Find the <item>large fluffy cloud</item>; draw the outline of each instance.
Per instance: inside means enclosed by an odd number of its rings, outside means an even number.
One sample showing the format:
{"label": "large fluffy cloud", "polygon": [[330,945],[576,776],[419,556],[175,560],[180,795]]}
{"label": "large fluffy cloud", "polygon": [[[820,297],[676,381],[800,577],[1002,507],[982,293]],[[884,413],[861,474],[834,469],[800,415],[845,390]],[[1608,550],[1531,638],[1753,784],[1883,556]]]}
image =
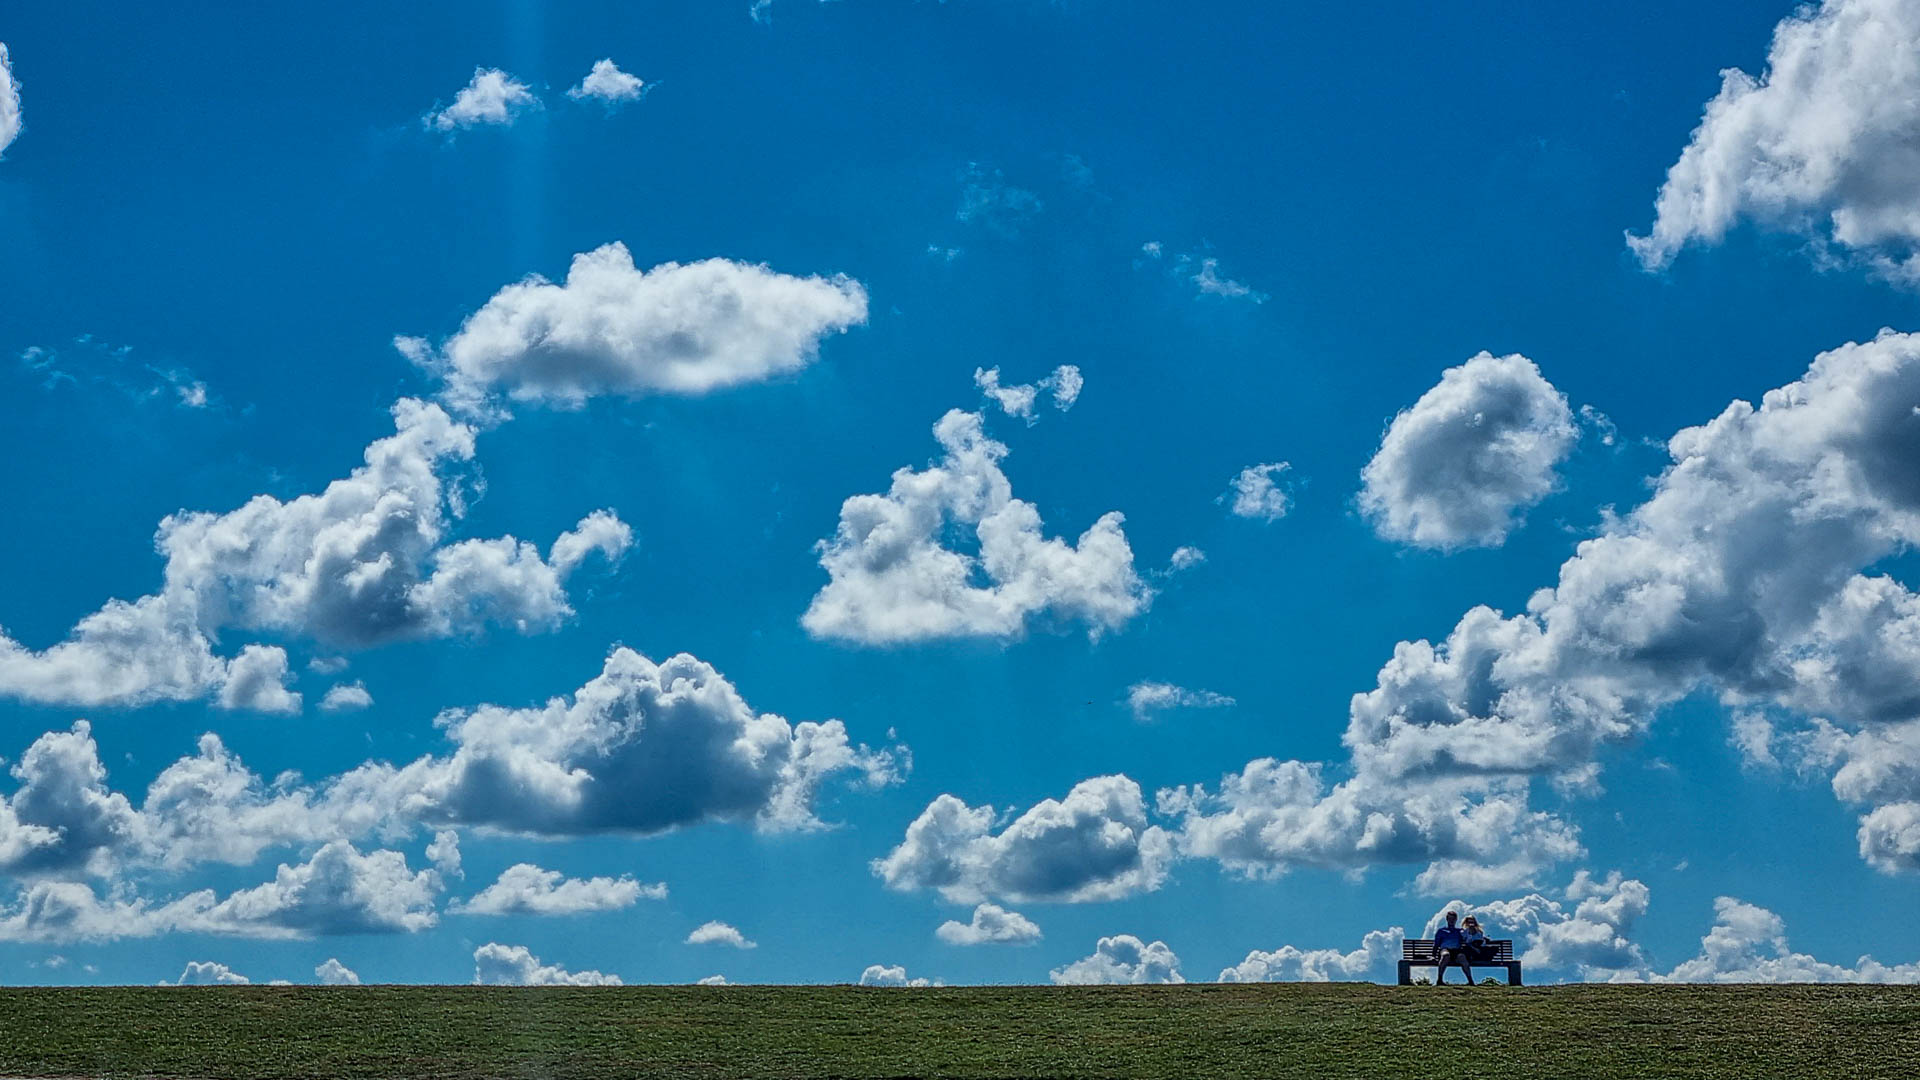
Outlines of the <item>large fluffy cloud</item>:
{"label": "large fluffy cloud", "polygon": [[87,721],[77,721],[68,732],[49,732],[35,741],[9,771],[20,784],[0,813],[0,855],[6,870],[19,874],[76,869],[97,874],[105,873],[115,850],[138,839],[142,823],[126,797],[105,788],[105,774]]}
{"label": "large fluffy cloud", "polygon": [[469,899],[450,909],[458,913],[482,915],[568,915],[614,910],[631,906],[641,898],[660,899],[667,895],[663,884],[642,884],[630,875],[576,879],[527,863],[520,863],[505,869],[497,880]]}
{"label": "large fluffy cloud", "polygon": [[573,972],[557,965],[545,965],[524,946],[511,946],[490,942],[476,949],[474,953],[475,971],[474,984],[528,986],[617,986],[623,984],[618,976],[591,970]]}
{"label": "large fluffy cloud", "polygon": [[968,923],[948,919],[937,928],[936,935],[941,941],[954,945],[1010,944],[1028,944],[1039,941],[1043,934],[1038,926],[1019,912],[1011,911],[994,904],[982,902],[976,906]]}
{"label": "large fluffy cloud", "polygon": [[292,938],[355,933],[416,932],[434,927],[440,880],[433,871],[411,872],[401,852],[380,849],[363,854],[343,840],[325,845],[303,864],[280,865],[273,880],[220,898],[205,888],[161,903],[136,894],[125,881],[101,893],[83,882],[48,880],[29,884],[11,908],[0,912],[0,940],[47,942],[94,942],[184,932],[263,938]]}
{"label": "large fluffy cloud", "polygon": [[198,985],[247,985],[251,983],[251,979],[222,963],[210,961],[189,961],[179,977],[171,985],[181,986]]}
{"label": "large fluffy cloud", "polygon": [[[1757,408],[1739,400],[1706,425],[1681,431],[1668,443],[1672,460],[1647,501],[1579,546],[1553,587],[1535,592],[1524,613],[1508,616],[1481,606],[1467,613],[1443,643],[1402,642],[1372,691],[1354,697],[1346,739],[1359,774],[1384,782],[1550,774],[1574,784],[1590,781],[1597,749],[1642,733],[1659,709],[1697,690],[1715,690],[1727,704],[1823,715],[1841,732],[1875,732],[1913,717],[1920,703],[1910,688],[1916,604],[1900,582],[1866,570],[1920,539],[1920,491],[1911,465],[1920,449],[1920,336],[1884,332],[1873,341],[1843,346],[1818,356],[1803,378],[1768,393]],[[1876,804],[1915,799],[1892,783],[1845,785],[1841,795]]]}
{"label": "large fluffy cloud", "polygon": [[[1806,729],[1782,738],[1796,764],[1833,770],[1832,789],[1841,800],[1872,807],[1860,820],[1858,838],[1860,857],[1875,867],[1888,872],[1920,870],[1920,720],[1903,721],[1849,732],[1825,720],[1816,720]],[[1759,735],[1759,746],[1748,746],[1748,754],[1762,753],[1771,762],[1772,727],[1767,724]]]}
{"label": "large fluffy cloud", "polygon": [[[1429,938],[1448,912],[1476,916],[1492,937],[1515,937],[1517,955],[1538,980],[1543,972],[1589,982],[1761,983],[1828,982],[1920,983],[1920,963],[1885,965],[1865,955],[1849,966],[1822,961],[1790,949],[1783,920],[1773,912],[1726,896],[1715,900],[1715,924],[1704,937],[1698,954],[1664,973],[1653,970],[1642,948],[1633,939],[1636,922],[1647,913],[1651,893],[1644,884],[1611,871],[1603,880],[1582,869],[1557,901],[1537,892],[1515,898],[1472,903],[1457,899],[1437,909],[1422,931]],[[1403,932],[1397,927],[1367,934],[1360,949],[1344,953],[1336,949],[1302,950],[1289,945],[1271,952],[1254,950],[1243,962],[1220,973],[1220,981],[1317,981],[1388,976]],[[1105,960],[1098,954],[1081,962],[1096,971],[1112,968],[1124,977],[1134,969]]]}
{"label": "large fluffy cloud", "polygon": [[1197,785],[1161,790],[1157,799],[1159,812],[1179,819],[1179,851],[1186,856],[1210,858],[1243,875],[1268,876],[1300,865],[1352,870],[1372,865],[1429,863],[1414,885],[1419,892],[1433,894],[1468,885],[1489,888],[1529,884],[1542,869],[1582,852],[1574,830],[1549,815],[1527,809],[1524,785],[1441,782],[1409,787],[1362,775],[1328,787],[1319,765],[1262,758],[1227,776],[1214,791]]}
{"label": "large fluffy cloud", "polygon": [[1518,354],[1501,357],[1483,353],[1443,373],[1441,381],[1393,419],[1374,458],[1363,469],[1359,506],[1383,537],[1423,547],[1446,549],[1499,545],[1516,523],[1517,512],[1539,501],[1555,487],[1557,466],[1567,456],[1579,433],[1566,400],[1540,373],[1534,362]]}
{"label": "large fluffy cloud", "polygon": [[1716,242],[1741,218],[1806,235],[1908,283],[1920,282],[1920,194],[1910,180],[1920,165],[1920,4],[1912,0],[1828,0],[1799,8],[1776,26],[1765,71],[1757,78],[1736,67],[1723,70],[1721,86],[1658,194],[1655,220],[1648,236],[1629,236],[1629,244],[1648,268],[1663,267],[1689,242]]}
{"label": "large fluffy cloud", "polygon": [[858,981],[858,985],[874,987],[925,987],[937,984],[934,981],[923,977],[909,977],[906,968],[902,965],[889,965],[873,964],[864,969]]}
{"label": "large fluffy cloud", "polygon": [[333,986],[359,986],[362,981],[358,974],[336,958],[330,958],[314,968],[314,975],[322,985]]}
{"label": "large fluffy cloud", "polygon": [[1828,982],[1869,983],[1920,983],[1920,963],[1886,965],[1862,955],[1851,967],[1820,961],[1810,955],[1793,952],[1788,943],[1784,922],[1776,913],[1725,895],[1715,900],[1715,924],[1701,942],[1701,952],[1666,974],[1654,976],[1655,981],[1670,982],[1775,983]]}
{"label": "large fluffy cloud", "polygon": [[1098,939],[1094,953],[1049,972],[1051,983],[1063,985],[1134,984],[1177,984],[1186,982],[1179,969],[1179,958],[1163,941],[1147,943],[1132,935],[1121,934]]}
{"label": "large fluffy cloud", "polygon": [[1117,775],[1092,778],[1076,785],[1063,800],[1044,799],[996,832],[996,815],[991,806],[972,807],[951,795],[940,795],[910,824],[901,843],[885,857],[874,861],[873,869],[889,887],[904,890],[932,888],[952,902],[971,903],[994,897],[1010,900],[1081,901],[1111,900],[1160,887],[1174,854],[1173,838],[1164,828],[1149,824],[1141,789],[1131,778]]}
{"label": "large fluffy cloud", "polygon": [[289,669],[286,651],[278,646],[246,645],[227,666],[226,677],[215,698],[223,708],[275,713],[292,713],[300,711],[303,699],[300,693],[287,690]]}
{"label": "large fluffy cloud", "polygon": [[893,778],[892,756],[851,744],[841,721],[790,723],[778,715],[755,712],[716,668],[685,653],[657,663],[623,646],[611,652],[601,673],[572,695],[532,708],[487,707],[444,714],[440,722],[457,748],[449,757],[423,759],[400,771],[395,780],[421,819],[533,834],[564,835],[598,832],[654,833],[707,820],[753,821],[769,829],[813,826],[812,798],[825,776],[852,769],[877,785]]}
{"label": "large fluffy cloud", "polygon": [[[1043,536],[1039,510],[1014,496],[1000,462],[1009,450],[985,434],[981,414],[952,410],[933,427],[944,459],[924,470],[898,469],[886,494],[855,495],[844,502],[836,535],[820,544],[820,561],[830,578],[803,615],[802,624],[813,636],[877,645],[956,637],[1011,638],[1024,632],[1030,619],[1043,616],[1086,624],[1093,634],[1118,628],[1146,609],[1153,595],[1135,571],[1120,512],[1102,515],[1074,544]],[[953,533],[965,529],[978,541],[978,555],[945,546]]]}
{"label": "large fluffy cloud", "polygon": [[25,888],[12,906],[0,912],[0,941],[47,943],[98,942],[151,936],[185,928],[203,929],[200,918],[215,901],[212,893],[206,890],[164,903],[155,903],[122,887],[103,897],[87,884],[74,881],[39,881]]}
{"label": "large fluffy cloud", "polygon": [[1438,908],[1425,926],[1424,936],[1431,937],[1449,911],[1476,916],[1491,937],[1519,934],[1526,939],[1516,954],[1523,964],[1533,968],[1572,974],[1583,980],[1618,980],[1642,978],[1649,962],[1633,938],[1636,923],[1648,910],[1652,893],[1637,879],[1624,879],[1617,870],[1597,881],[1588,870],[1580,870],[1564,891],[1564,903],[1536,893],[1517,898],[1472,904],[1458,899]]}
{"label": "large fluffy cloud", "polygon": [[448,533],[465,508],[454,469],[474,457],[474,431],[436,406],[405,398],[392,408],[397,432],[367,446],[362,465],[323,491],[285,501],[263,494],[229,513],[181,512],[161,522],[155,544],[165,561],[162,590],[131,602],[113,600],[78,623],[65,641],[36,652],[0,632],[0,694],[45,704],[132,706],[213,695],[229,707],[286,711],[298,707],[298,697],[285,689],[286,655],[279,647],[247,646],[230,660],[214,654],[214,643],[224,631],[269,632],[350,647],[366,647],[391,640],[464,634],[497,624],[528,633],[555,627],[573,613],[563,584],[590,552],[617,559],[630,543],[631,531],[610,512],[599,510],[555,541],[549,557],[514,537],[448,542]]}
{"label": "large fluffy cloud", "polygon": [[8,48],[4,42],[0,42],[0,154],[4,152],[19,134],[22,127],[20,89],[12,70]]}
{"label": "large fluffy cloud", "polygon": [[[1573,828],[1528,806],[1532,782],[1545,777],[1570,794],[1594,789],[1600,750],[1640,735],[1663,708],[1697,691],[1710,691],[1735,708],[1825,717],[1823,722],[1783,736],[1810,761],[1834,768],[1836,794],[1863,807],[1859,847],[1869,863],[1886,870],[1920,869],[1920,698],[1911,688],[1920,606],[1906,586],[1871,568],[1920,540],[1920,489],[1910,464],[1920,457],[1920,336],[1889,332],[1818,355],[1803,378],[1768,393],[1757,407],[1738,400],[1707,424],[1678,432],[1668,444],[1672,459],[1645,502],[1584,542],[1518,615],[1476,606],[1442,642],[1402,641],[1370,690],[1353,696],[1343,780],[1329,784],[1319,764],[1260,758],[1213,788],[1177,787],[1159,792],[1157,811],[1176,820],[1179,854],[1215,859],[1244,874],[1269,874],[1300,864],[1342,869],[1426,862],[1412,885],[1425,895],[1530,887],[1547,868],[1583,853]],[[930,806],[895,856],[903,880],[971,895],[996,878],[971,870],[992,853],[993,814],[948,797]]]}
{"label": "large fluffy cloud", "polygon": [[206,911],[197,923],[209,929],[271,937],[381,932],[412,932],[431,928],[439,920],[434,906],[442,884],[434,870],[412,872],[399,851],[377,850],[363,854],[343,840],[326,844],[302,865],[280,865],[273,880],[235,893]]}
{"label": "large fluffy cloud", "polygon": [[396,338],[399,349],[447,379],[449,400],[468,408],[480,407],[495,390],[515,400],[576,408],[596,395],[695,395],[796,371],[815,359],[822,339],[867,321],[867,295],[860,283],[846,277],[795,277],[758,265],[716,258],[685,264],[669,262],[641,272],[624,244],[615,242],[575,256],[564,283],[556,284],[536,275],[501,289],[436,350],[419,338]]}
{"label": "large fluffy cloud", "polygon": [[[431,924],[430,894],[459,869],[458,826],[556,837],[607,832],[652,833],[706,821],[745,821],[770,830],[814,827],[813,798],[824,779],[848,771],[875,785],[895,778],[893,755],[850,744],[840,721],[791,723],[775,715],[755,713],[712,667],[684,654],[657,665],[629,649],[616,649],[601,674],[574,695],[529,710],[489,706],[440,718],[453,749],[397,766],[374,761],[312,784],[288,774],[269,783],[247,768],[214,734],[201,737],[197,752],[162,769],[139,804],[111,788],[89,723],[36,738],[10,770],[17,788],[0,799],[0,872],[39,885],[74,884],[81,891],[23,892],[16,915],[50,903],[67,923],[112,922],[114,902],[135,922],[153,917],[147,901],[116,891],[103,901],[72,879],[90,876],[116,882],[153,871],[178,872],[210,861],[245,866],[275,847],[318,852],[303,866],[283,867],[273,885],[218,904],[209,892],[151,925],[248,925],[258,932],[323,933],[360,919],[361,926],[412,929]],[[531,866],[515,867],[471,902],[474,910],[554,912],[599,907],[665,891],[627,878],[569,881]],[[410,873],[398,852],[357,853],[350,842],[371,835],[392,843],[424,829],[438,829],[425,852],[435,870]],[[317,908],[315,898],[348,896],[352,880],[370,881],[400,908]]]}
{"label": "large fluffy cloud", "polygon": [[1399,957],[1404,931],[1399,927],[1365,933],[1359,949],[1346,952],[1334,948],[1302,949],[1289,944],[1272,951],[1252,950],[1239,964],[1223,970],[1218,977],[1219,982],[1314,982],[1345,981],[1382,977],[1389,973]]}

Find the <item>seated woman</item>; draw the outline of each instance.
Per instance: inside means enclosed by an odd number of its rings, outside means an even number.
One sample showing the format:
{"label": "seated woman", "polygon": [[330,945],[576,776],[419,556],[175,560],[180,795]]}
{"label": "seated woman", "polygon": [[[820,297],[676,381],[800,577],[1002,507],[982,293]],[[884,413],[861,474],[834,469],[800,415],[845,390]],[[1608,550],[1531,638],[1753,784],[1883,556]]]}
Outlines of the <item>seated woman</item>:
{"label": "seated woman", "polygon": [[1472,963],[1489,963],[1493,961],[1495,950],[1491,940],[1482,930],[1475,917],[1468,915],[1462,924],[1463,942],[1463,949],[1467,960]]}

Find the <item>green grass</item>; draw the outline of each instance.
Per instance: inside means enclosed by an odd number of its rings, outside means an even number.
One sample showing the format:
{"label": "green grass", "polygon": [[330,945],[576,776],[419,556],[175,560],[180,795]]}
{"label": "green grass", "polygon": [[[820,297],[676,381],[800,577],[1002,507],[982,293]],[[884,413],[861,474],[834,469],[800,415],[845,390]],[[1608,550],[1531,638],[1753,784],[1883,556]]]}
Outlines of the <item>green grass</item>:
{"label": "green grass", "polygon": [[1910,1077],[1920,1071],[1920,987],[1714,987],[1402,988],[1359,985],[1199,985],[1182,987],[865,989],[852,987],[655,987],[651,988],[291,987],[0,989],[0,1075],[314,1078],[907,1077],[1658,1077]]}

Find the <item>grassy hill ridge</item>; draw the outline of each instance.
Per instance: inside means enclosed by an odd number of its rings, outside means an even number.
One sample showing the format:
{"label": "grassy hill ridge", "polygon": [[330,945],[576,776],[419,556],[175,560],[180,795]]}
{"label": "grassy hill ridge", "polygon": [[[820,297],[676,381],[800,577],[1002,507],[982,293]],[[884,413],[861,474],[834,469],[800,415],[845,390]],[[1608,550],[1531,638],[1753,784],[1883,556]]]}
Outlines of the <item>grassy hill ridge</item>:
{"label": "grassy hill ridge", "polygon": [[1361,984],[1273,984],[1158,987],[640,987],[598,988],[400,987],[0,988],[0,1074],[11,1076],[131,1076],[251,1078],[555,1078],[778,1076],[1131,1077],[1907,1077],[1920,1068],[1920,988],[1833,986],[1697,987],[1396,988]]}

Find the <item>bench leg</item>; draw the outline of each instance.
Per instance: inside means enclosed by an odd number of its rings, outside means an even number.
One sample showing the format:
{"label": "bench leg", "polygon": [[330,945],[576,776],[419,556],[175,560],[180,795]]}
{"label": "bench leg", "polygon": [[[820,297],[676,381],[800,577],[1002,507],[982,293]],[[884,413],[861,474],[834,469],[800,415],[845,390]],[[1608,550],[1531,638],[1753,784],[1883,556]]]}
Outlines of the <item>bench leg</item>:
{"label": "bench leg", "polygon": [[1398,984],[1403,986],[1412,984],[1411,973],[1412,963],[1405,961],[1398,962]]}
{"label": "bench leg", "polygon": [[1523,985],[1521,964],[1517,961],[1507,965],[1508,983],[1509,986],[1519,986]]}

